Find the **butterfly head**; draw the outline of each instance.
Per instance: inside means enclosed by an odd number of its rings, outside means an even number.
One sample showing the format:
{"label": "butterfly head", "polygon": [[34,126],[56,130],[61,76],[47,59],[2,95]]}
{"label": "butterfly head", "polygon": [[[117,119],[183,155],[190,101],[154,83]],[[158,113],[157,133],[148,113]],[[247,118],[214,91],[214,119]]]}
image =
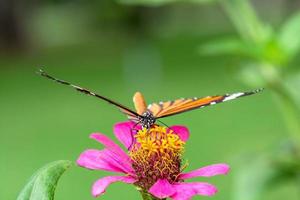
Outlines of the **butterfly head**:
{"label": "butterfly head", "polygon": [[143,113],[140,119],[141,124],[143,128],[149,129],[153,124],[155,124],[156,119],[150,111],[147,111]]}

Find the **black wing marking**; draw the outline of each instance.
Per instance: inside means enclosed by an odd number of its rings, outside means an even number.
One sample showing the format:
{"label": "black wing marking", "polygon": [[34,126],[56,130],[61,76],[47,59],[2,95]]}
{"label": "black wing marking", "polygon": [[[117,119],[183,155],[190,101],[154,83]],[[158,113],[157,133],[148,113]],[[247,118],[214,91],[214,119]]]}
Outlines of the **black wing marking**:
{"label": "black wing marking", "polygon": [[119,103],[116,102],[112,100],[88,90],[79,86],[72,84],[63,80],[58,79],[51,76],[41,69],[38,70],[40,71],[37,71],[38,74],[49,79],[59,83],[62,84],[70,86],[80,92],[85,94],[99,98],[107,102],[116,106],[122,111],[127,111],[123,113],[129,114],[127,115],[131,114],[131,116],[140,116],[139,114],[124,106]]}

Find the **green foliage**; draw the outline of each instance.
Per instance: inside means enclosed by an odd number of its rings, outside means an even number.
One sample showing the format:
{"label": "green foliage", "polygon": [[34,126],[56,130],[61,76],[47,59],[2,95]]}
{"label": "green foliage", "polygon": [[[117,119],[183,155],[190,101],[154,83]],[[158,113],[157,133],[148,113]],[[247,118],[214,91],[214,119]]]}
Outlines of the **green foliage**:
{"label": "green foliage", "polygon": [[227,38],[211,41],[199,47],[200,53],[206,55],[232,55],[241,56],[253,59],[253,60],[273,63],[277,65],[280,65],[286,62],[286,58],[285,53],[281,48],[277,41],[271,34],[265,41],[261,41],[261,43],[256,43],[252,41],[245,40],[241,38]]}
{"label": "green foliage", "polygon": [[261,22],[257,16],[255,11],[253,7],[250,2],[251,1],[245,0],[219,0],[220,3],[222,7],[223,7],[229,18],[233,24],[235,26],[236,30],[244,40],[250,41],[256,43],[260,43],[268,38],[270,34],[270,27]]}
{"label": "green foliage", "polygon": [[54,195],[56,186],[60,177],[67,169],[71,167],[72,163],[71,161],[65,160],[59,160],[61,161],[56,161],[48,164],[42,168],[37,171],[30,179],[23,189],[22,190],[17,199],[18,200],[50,200],[54,199]]}
{"label": "green foliage", "polygon": [[270,189],[274,189],[274,188],[286,183],[288,181],[293,181],[297,183],[299,180],[299,169],[300,171],[299,155],[298,154],[299,150],[296,143],[290,140],[287,140],[282,142],[276,146],[275,150],[267,155],[253,155],[250,157],[244,155],[240,162],[239,167],[236,171],[235,175],[234,194],[233,200],[259,200],[263,199],[265,193]]}
{"label": "green foliage", "polygon": [[177,2],[184,2],[191,3],[189,2],[196,3],[209,3],[218,1],[216,0],[116,0],[119,1],[121,3],[127,4],[138,5],[155,6],[163,5],[165,4]]}
{"label": "green foliage", "polygon": [[265,157],[256,157],[251,158],[246,161],[244,160],[242,165],[236,171],[234,194],[233,200],[256,200],[260,197],[270,181],[276,175],[275,170],[272,166],[269,158]]}
{"label": "green foliage", "polygon": [[240,35],[240,39],[231,39],[212,41],[204,46],[204,52],[212,54],[223,54],[221,53],[236,55],[243,55],[252,58],[256,61],[261,62],[268,62],[277,66],[285,67],[287,63],[291,61],[300,48],[300,39],[299,35],[300,29],[300,12],[294,15],[284,23],[278,33],[274,32],[272,28],[266,23],[260,21],[248,0],[219,0]]}
{"label": "green foliage", "polygon": [[201,54],[208,55],[222,55],[226,54],[233,55],[240,55],[244,56],[257,57],[256,55],[257,55],[255,47],[250,43],[245,42],[245,41],[238,38],[234,38],[232,37],[230,38],[225,38],[211,41],[199,47],[199,50]]}
{"label": "green foliage", "polygon": [[299,182],[299,173],[300,169],[299,154],[299,148],[295,142],[294,140],[285,140],[279,144],[277,149],[276,149],[274,158],[273,165],[275,165],[277,169],[277,171],[276,175],[272,181],[272,185],[279,184],[283,183],[283,181],[288,180],[294,180],[295,182]]}
{"label": "green foliage", "polygon": [[252,63],[246,63],[248,64],[243,64],[243,67],[238,71],[237,76],[237,77],[240,81],[245,83],[251,87],[256,88],[263,87],[267,86],[266,81],[261,72],[261,70],[256,64]]}
{"label": "green foliage", "polygon": [[279,32],[278,37],[279,42],[281,46],[285,51],[290,58],[291,58],[299,51],[300,47],[300,39],[299,35],[300,31],[300,12],[295,14],[286,21],[282,26]]}
{"label": "green foliage", "polygon": [[299,109],[300,107],[300,95],[299,91],[300,85],[300,73],[298,72],[296,73],[292,73],[294,74],[289,75],[285,82],[286,86],[286,87],[289,91],[291,95],[295,101],[298,105]]}
{"label": "green foliage", "polygon": [[176,2],[178,0],[118,0],[120,3],[129,4],[147,5],[155,6],[156,5],[160,5],[168,3]]}

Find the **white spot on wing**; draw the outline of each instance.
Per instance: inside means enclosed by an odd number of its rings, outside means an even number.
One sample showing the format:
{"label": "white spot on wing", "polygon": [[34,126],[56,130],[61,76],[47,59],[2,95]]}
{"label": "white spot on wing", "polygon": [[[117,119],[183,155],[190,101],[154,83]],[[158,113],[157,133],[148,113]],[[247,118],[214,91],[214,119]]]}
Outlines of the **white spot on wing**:
{"label": "white spot on wing", "polygon": [[211,102],[210,105],[215,105],[217,103],[215,102]]}
{"label": "white spot on wing", "polygon": [[228,96],[224,98],[223,102],[226,101],[232,100],[239,97],[244,95],[244,93],[240,92],[242,93],[235,93]]}
{"label": "white spot on wing", "polygon": [[71,83],[71,86],[77,89],[82,90],[84,88],[78,87],[80,86],[72,85]]}

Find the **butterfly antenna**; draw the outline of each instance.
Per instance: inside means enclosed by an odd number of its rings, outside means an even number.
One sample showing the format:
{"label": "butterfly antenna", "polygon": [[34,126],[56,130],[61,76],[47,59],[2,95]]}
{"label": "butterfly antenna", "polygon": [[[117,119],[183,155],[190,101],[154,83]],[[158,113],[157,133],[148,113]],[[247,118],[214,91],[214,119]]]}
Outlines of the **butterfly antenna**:
{"label": "butterfly antenna", "polygon": [[169,128],[171,128],[169,126],[160,120],[157,119],[157,121]]}

